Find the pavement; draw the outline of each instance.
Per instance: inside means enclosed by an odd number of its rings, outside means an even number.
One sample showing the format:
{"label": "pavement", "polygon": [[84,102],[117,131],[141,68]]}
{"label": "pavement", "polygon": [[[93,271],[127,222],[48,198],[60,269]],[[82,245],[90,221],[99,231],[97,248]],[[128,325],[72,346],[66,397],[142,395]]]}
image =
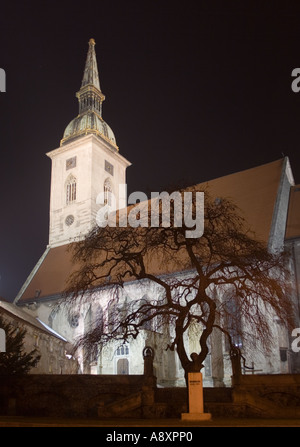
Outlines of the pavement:
{"label": "pavement", "polygon": [[0,416],[0,427],[104,427],[108,428],[131,427],[142,427],[151,428],[160,427],[171,428],[180,427],[185,428],[189,427],[193,428],[200,427],[300,427],[300,419],[262,419],[240,418],[214,418],[208,421],[202,421],[198,422],[184,421],[180,419],[109,419],[105,420],[95,419],[77,419],[75,418],[65,419],[38,417],[4,416]]}

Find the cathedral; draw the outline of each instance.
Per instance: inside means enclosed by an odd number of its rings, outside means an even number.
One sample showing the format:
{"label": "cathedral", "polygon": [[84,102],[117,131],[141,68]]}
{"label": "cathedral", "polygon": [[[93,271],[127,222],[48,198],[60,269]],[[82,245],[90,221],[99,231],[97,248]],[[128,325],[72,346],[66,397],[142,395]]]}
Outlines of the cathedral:
{"label": "cathedral", "polygon": [[[107,288],[96,290],[90,301],[79,307],[74,304],[74,308],[70,313],[57,305],[65,289],[70,275],[76,267],[73,263],[69,245],[83,239],[95,225],[98,209],[110,200],[110,193],[114,195],[120,209],[127,206],[126,170],[131,164],[119,151],[114,132],[102,117],[102,105],[105,97],[101,90],[95,50],[95,41],[90,39],[81,87],[76,95],[79,103],[79,114],[66,127],[59,147],[46,154],[52,162],[49,220],[49,243],[13,302],[31,316],[37,318],[70,343],[83,334],[96,315],[103,311],[101,304],[107,300]],[[290,267],[294,281],[299,287],[300,267],[300,187],[295,185],[289,159],[285,157],[267,164],[211,180],[205,184],[216,198],[223,196],[230,197],[243,212],[249,225],[254,229],[258,238],[266,243],[270,250],[281,250],[287,246],[290,253]],[[99,374],[143,374],[143,349],[148,345],[154,349],[154,370],[159,386],[184,386],[184,371],[175,351],[166,350],[167,339],[171,336],[166,329],[158,332],[150,325],[145,326],[137,338],[125,344],[114,342],[104,347],[99,355],[86,361],[82,352],[78,352],[78,373]],[[253,355],[251,361],[254,372],[277,373],[299,372],[291,350],[291,336],[273,319],[274,347],[268,355]],[[203,376],[205,386],[229,386],[232,372],[228,349],[222,333],[213,333],[210,340],[210,351],[205,361]],[[131,299],[153,300],[159,292],[155,286],[144,283],[138,287],[133,281],[124,286],[124,294]],[[197,348],[197,335],[190,333],[187,342],[191,355]],[[298,305],[300,296],[297,287],[291,299]]]}

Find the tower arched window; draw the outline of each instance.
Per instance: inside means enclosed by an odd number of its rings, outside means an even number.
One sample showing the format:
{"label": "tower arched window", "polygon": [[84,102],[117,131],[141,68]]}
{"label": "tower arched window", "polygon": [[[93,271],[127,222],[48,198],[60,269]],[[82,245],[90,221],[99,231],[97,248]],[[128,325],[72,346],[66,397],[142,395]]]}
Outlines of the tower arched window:
{"label": "tower arched window", "polygon": [[69,175],[66,185],[66,203],[67,205],[72,203],[76,201],[77,190],[77,186],[76,179],[72,174],[70,177]]}
{"label": "tower arched window", "polygon": [[108,205],[111,206],[112,204],[112,190],[111,183],[109,179],[106,179],[104,183],[104,205]]}

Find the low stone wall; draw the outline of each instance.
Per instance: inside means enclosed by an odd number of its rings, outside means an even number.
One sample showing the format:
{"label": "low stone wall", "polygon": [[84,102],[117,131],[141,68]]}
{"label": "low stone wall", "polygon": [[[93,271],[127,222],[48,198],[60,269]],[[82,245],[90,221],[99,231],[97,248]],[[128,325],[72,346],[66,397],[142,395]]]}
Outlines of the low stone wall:
{"label": "low stone wall", "polygon": [[134,393],[141,392],[145,386],[145,379],[149,385],[149,379],[142,375],[107,376],[103,375],[26,375],[22,376],[1,376],[0,397],[0,414],[7,414],[41,416],[70,417],[96,417],[98,413],[98,408],[107,404],[107,403],[121,399]]}
{"label": "low stone wall", "polygon": [[[136,417],[150,418],[155,417],[178,417],[187,410],[187,393],[186,388],[156,388],[156,377],[148,375],[26,375],[22,376],[0,376],[0,414],[5,415],[63,417]],[[300,417],[300,375],[242,375],[232,388],[204,388],[204,410],[212,413],[213,417],[263,417],[274,418],[279,417],[296,418]]]}
{"label": "low stone wall", "polygon": [[[187,411],[187,393],[186,388],[156,388],[156,377],[147,375],[25,375],[23,376],[2,376],[0,390],[0,414],[27,416],[74,417],[130,417],[180,417],[181,413]],[[211,403],[218,402],[231,402],[231,389],[226,388],[204,388],[204,400]]]}
{"label": "low stone wall", "polygon": [[265,387],[269,388],[273,387],[286,387],[296,390],[294,391],[300,390],[300,374],[257,374],[259,375],[251,374],[247,374],[245,375],[241,375],[239,381],[237,385],[242,386],[246,386],[249,388],[261,388]]}
{"label": "low stone wall", "polygon": [[234,384],[233,393],[233,403],[246,405],[250,414],[257,417],[275,417],[300,418],[300,374],[279,374],[277,375],[241,375]]}

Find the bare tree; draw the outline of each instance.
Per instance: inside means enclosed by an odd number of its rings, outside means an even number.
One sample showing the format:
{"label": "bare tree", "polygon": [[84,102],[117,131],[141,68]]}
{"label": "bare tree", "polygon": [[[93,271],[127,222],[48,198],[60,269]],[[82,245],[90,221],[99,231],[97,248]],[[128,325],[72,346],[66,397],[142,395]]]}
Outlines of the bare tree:
{"label": "bare tree", "polygon": [[[269,315],[274,315],[288,327],[293,326],[293,310],[290,298],[288,273],[284,253],[270,253],[264,243],[259,241],[249,229],[240,211],[231,200],[225,198],[214,200],[205,190],[204,232],[201,237],[186,238],[186,225],[177,228],[174,224],[174,208],[171,207],[171,224],[167,227],[146,225],[135,228],[115,226],[95,227],[83,241],[74,244],[74,261],[81,263],[81,268],[71,276],[66,296],[69,303],[87,301],[99,289],[105,290],[109,297],[100,321],[79,339],[76,346],[83,346],[88,353],[114,340],[129,340],[136,337],[150,322],[156,330],[167,326],[172,337],[165,349],[176,350],[186,373],[200,371],[209,351],[208,341],[213,329],[220,330],[227,337],[234,359],[239,351],[238,337],[242,337],[244,341],[256,339],[267,350],[273,338]],[[154,300],[124,300],[123,288],[130,280],[147,287],[156,286],[158,293]],[[199,339],[199,351],[190,355],[185,344],[186,334],[193,323],[201,328]],[[193,213],[197,212],[193,203]],[[145,206],[152,206],[149,201]]]}

